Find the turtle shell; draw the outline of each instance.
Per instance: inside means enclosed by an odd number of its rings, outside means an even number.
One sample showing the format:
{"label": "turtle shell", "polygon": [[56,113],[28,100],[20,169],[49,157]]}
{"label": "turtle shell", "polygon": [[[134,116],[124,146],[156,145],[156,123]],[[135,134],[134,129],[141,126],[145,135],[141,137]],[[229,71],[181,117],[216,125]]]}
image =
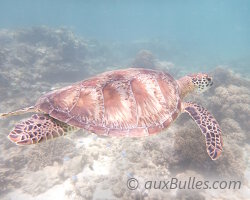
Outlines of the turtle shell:
{"label": "turtle shell", "polygon": [[86,80],[79,82],[67,87],[47,93],[38,100],[36,106],[40,111],[48,114],[52,117],[61,121],[77,127],[82,128],[97,134],[115,136],[142,136],[157,133],[166,128],[175,120],[180,112],[181,104],[181,100],[179,96],[179,91],[177,83],[172,76],[167,73],[153,70],[143,69],[137,69],[131,68],[129,69],[106,72]]}

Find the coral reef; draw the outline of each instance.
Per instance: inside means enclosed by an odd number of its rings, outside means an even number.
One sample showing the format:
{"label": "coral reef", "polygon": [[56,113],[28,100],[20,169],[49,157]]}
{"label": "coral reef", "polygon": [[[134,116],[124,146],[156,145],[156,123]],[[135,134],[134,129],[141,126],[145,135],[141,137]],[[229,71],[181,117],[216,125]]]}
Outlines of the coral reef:
{"label": "coral reef", "polygon": [[[3,100],[15,97],[16,101],[20,101],[20,97],[28,97],[27,103],[33,102],[42,92],[46,92],[50,90],[51,84],[63,82],[73,82],[80,80],[98,72],[103,71],[103,66],[110,66],[114,65],[111,60],[105,59],[104,54],[108,57],[112,57],[112,55],[107,56],[107,52],[104,46],[95,41],[85,40],[76,36],[70,31],[66,29],[53,29],[46,27],[36,27],[28,29],[21,29],[13,31],[9,30],[0,30],[0,70],[0,88],[1,94],[6,94],[0,97]],[[33,94],[30,100],[30,91]],[[10,90],[13,92],[10,94]]]}
{"label": "coral reef", "polygon": [[164,71],[169,73],[173,76],[175,76],[179,73],[181,72],[181,68],[180,68],[176,66],[171,62],[157,59],[150,50],[140,50],[136,55],[130,66],[129,64],[129,67],[142,68],[154,69]]}
{"label": "coral reef", "polygon": [[63,164],[64,158],[69,159],[78,155],[74,148],[74,143],[70,140],[66,138],[58,138],[58,140],[54,140],[50,142],[43,143],[36,145],[32,146],[32,148],[27,152],[28,153],[24,156],[28,158],[27,161],[27,169],[30,171],[35,171],[40,170],[47,166],[51,166],[56,162],[60,164]]}
{"label": "coral reef", "polygon": [[155,67],[155,59],[153,55],[150,51],[146,50],[142,50],[138,52],[133,62],[132,63],[132,67],[146,68],[150,69],[154,69]]}
{"label": "coral reef", "polygon": [[0,163],[0,194],[3,194],[9,192],[11,189],[18,188],[21,186],[21,182],[20,178],[21,174],[19,172],[15,172],[18,171],[14,169],[9,167],[6,167],[4,164]]}
{"label": "coral reef", "polygon": [[[16,122],[26,116],[19,116],[0,121],[0,131],[1,135],[0,146],[0,199],[10,199],[12,195],[17,193],[35,198],[46,199],[48,193],[59,192],[66,199],[202,199],[206,197],[228,199],[226,194],[207,191],[155,190],[148,190],[142,187],[146,180],[168,180],[172,177],[198,176],[202,179],[237,179],[245,183],[250,171],[249,159],[249,120],[250,112],[249,108],[250,100],[249,80],[238,75],[227,69],[218,68],[210,73],[214,76],[214,86],[204,94],[192,94],[186,99],[199,103],[208,109],[215,117],[221,126],[224,142],[224,150],[220,158],[212,162],[206,152],[204,137],[197,126],[188,115],[183,115],[167,130],[162,133],[146,138],[106,138],[100,137],[80,131],[66,138],[61,137],[50,142],[28,147],[18,147],[9,142],[6,136]],[[105,45],[93,40],[82,39],[65,29],[52,29],[45,27],[19,30],[15,31],[5,30],[0,30],[0,99],[1,103],[0,112],[8,111],[27,105],[32,105],[41,94],[103,71],[117,68],[122,63],[129,67],[130,59],[114,55],[114,46],[120,44],[111,44]],[[146,46],[142,48],[138,45],[134,52],[139,52],[133,62],[135,66],[146,67],[168,71],[176,77],[180,77],[183,72],[171,62],[155,58],[149,50],[138,51],[142,49],[151,49]],[[136,190],[132,191],[127,188],[127,180],[132,177],[137,179],[141,184]],[[236,191],[233,197],[247,199],[248,192]]]}
{"label": "coral reef", "polygon": [[220,159],[213,161],[208,157],[205,146],[205,139],[200,130],[196,128],[196,124],[188,122],[184,124],[184,127],[176,131],[174,148],[175,154],[175,159],[170,165],[170,171],[173,173],[177,173],[187,169],[194,170],[202,174],[206,177],[210,179],[218,178],[223,179],[227,179],[234,178],[243,181],[244,179],[244,172],[246,168],[242,149],[238,145],[234,144],[228,144],[226,137],[224,140],[224,150],[222,155]]}

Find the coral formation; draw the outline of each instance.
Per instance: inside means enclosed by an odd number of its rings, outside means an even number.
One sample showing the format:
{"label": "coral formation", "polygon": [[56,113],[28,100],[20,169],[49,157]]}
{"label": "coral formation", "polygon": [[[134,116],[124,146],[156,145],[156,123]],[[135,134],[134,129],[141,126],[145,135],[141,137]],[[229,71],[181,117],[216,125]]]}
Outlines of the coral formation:
{"label": "coral formation", "polygon": [[78,151],[77,153],[74,148],[74,143],[70,140],[66,138],[58,138],[58,140],[54,140],[50,142],[43,143],[36,145],[32,146],[31,150],[30,148],[29,150],[25,156],[26,158],[27,156],[27,166],[28,170],[33,171],[41,170],[42,169],[47,166],[51,166],[56,162],[62,165],[65,157],[69,159],[78,155]]}
{"label": "coral formation", "polygon": [[175,154],[175,159],[170,165],[170,172],[177,173],[186,169],[195,170],[198,172],[211,179],[216,178],[222,178],[226,179],[235,178],[238,180],[244,180],[244,172],[246,168],[242,150],[238,145],[234,144],[228,144],[226,137],[224,140],[224,149],[222,157],[216,161],[211,161],[207,155],[205,147],[205,139],[199,129],[195,127],[197,124],[186,122],[183,127],[176,131],[174,148]]}
{"label": "coral formation", "polygon": [[41,92],[49,91],[49,87],[52,83],[67,82],[74,82],[78,80],[81,80],[101,70],[103,66],[109,66],[113,65],[112,63],[103,57],[103,53],[108,51],[97,42],[89,40],[84,40],[76,36],[70,31],[66,29],[51,29],[47,27],[35,27],[28,29],[21,29],[13,31],[9,30],[0,30],[0,61],[0,83],[1,93],[6,94],[7,95],[1,95],[2,100],[10,98],[9,92],[10,88],[16,96],[20,99],[21,93],[27,97],[31,94],[26,90],[32,90],[33,96],[37,93],[41,94]]}
{"label": "coral formation", "polygon": [[21,174],[14,169],[6,166],[4,164],[0,163],[0,194],[3,194],[9,192],[11,189],[18,188],[21,186],[21,182],[20,178]]}
{"label": "coral formation", "polygon": [[173,76],[178,74],[178,71],[182,70],[176,66],[171,62],[157,59],[150,50],[140,50],[136,55],[130,67],[141,68],[155,69],[158,70],[165,71],[172,74]]}
{"label": "coral formation", "polygon": [[153,55],[150,51],[146,50],[142,50],[138,52],[133,62],[132,63],[132,67],[146,68],[150,69],[154,69],[155,67],[155,59]]}

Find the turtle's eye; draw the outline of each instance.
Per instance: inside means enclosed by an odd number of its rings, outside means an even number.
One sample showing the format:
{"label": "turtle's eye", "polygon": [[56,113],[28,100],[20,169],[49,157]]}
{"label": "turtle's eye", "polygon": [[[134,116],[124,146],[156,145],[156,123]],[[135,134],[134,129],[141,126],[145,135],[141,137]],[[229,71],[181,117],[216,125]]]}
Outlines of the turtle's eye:
{"label": "turtle's eye", "polygon": [[212,81],[212,77],[211,77],[206,74],[197,74],[197,75],[192,77],[192,81],[193,83],[196,87],[198,92],[203,92],[212,86],[213,82]]}
{"label": "turtle's eye", "polygon": [[213,85],[212,77],[207,76],[205,77],[204,78],[204,82],[205,82],[207,87],[209,87]]}

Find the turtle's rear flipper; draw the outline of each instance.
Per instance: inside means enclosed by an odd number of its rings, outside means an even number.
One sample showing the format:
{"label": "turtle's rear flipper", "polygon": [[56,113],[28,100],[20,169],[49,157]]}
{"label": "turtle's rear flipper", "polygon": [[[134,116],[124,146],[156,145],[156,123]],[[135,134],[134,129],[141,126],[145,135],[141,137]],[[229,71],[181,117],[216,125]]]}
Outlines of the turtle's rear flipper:
{"label": "turtle's rear flipper", "polygon": [[206,139],[206,145],[208,154],[211,158],[212,160],[216,160],[220,155],[222,151],[222,148],[223,144],[221,134],[221,130],[218,123],[214,117],[207,110],[201,106],[194,103],[188,102],[187,103],[183,103],[182,107],[184,111],[188,113],[194,120],[200,128]]}
{"label": "turtle's rear flipper", "polygon": [[59,121],[53,118],[49,117],[49,115],[39,114],[34,114],[28,120],[20,122],[16,124],[14,129],[12,130],[8,136],[10,140],[18,145],[25,145],[34,144],[38,143],[42,141],[46,141],[50,139],[52,139],[56,137],[65,135],[68,133],[76,130],[76,128],[65,123]]}
{"label": "turtle's rear flipper", "polygon": [[5,118],[10,116],[19,115],[31,112],[36,112],[36,107],[34,106],[30,106],[32,107],[28,107],[17,110],[12,112],[6,113],[0,113],[0,118]]}

